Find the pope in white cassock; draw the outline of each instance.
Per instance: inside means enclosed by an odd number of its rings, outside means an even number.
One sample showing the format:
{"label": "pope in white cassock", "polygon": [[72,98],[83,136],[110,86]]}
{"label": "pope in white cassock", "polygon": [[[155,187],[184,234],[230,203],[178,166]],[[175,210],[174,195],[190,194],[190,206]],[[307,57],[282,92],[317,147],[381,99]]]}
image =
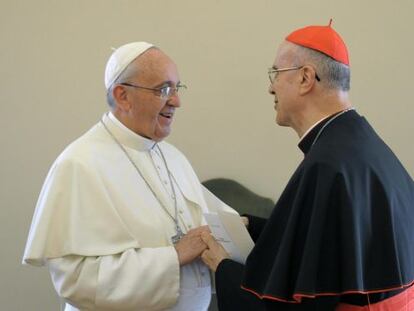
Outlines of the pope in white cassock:
{"label": "pope in white cassock", "polygon": [[211,295],[210,275],[208,269],[199,259],[206,246],[200,237],[201,233],[208,230],[201,214],[207,209],[202,187],[189,162],[175,147],[162,140],[169,135],[175,111],[180,106],[179,89],[185,87],[180,81],[175,63],[159,49],[145,42],[128,43],[114,51],[106,65],[105,82],[110,109],[94,127],[67,147],[53,164],[42,189],[35,211],[23,259],[24,263],[39,266],[47,265],[56,291],[66,302],[65,310],[207,310]]}

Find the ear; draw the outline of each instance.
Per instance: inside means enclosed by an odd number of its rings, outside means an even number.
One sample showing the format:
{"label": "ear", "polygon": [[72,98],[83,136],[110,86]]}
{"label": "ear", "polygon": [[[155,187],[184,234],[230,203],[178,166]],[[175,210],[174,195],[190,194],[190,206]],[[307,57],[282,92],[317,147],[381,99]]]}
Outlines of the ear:
{"label": "ear", "polygon": [[131,103],[129,99],[128,93],[126,90],[126,88],[120,85],[116,85],[112,90],[113,97],[116,103],[117,108],[125,112],[129,111],[131,107]]}
{"label": "ear", "polygon": [[300,83],[300,87],[299,89],[300,95],[304,95],[310,92],[313,88],[316,82],[316,73],[315,69],[312,66],[306,65],[301,69],[302,73],[302,79]]}

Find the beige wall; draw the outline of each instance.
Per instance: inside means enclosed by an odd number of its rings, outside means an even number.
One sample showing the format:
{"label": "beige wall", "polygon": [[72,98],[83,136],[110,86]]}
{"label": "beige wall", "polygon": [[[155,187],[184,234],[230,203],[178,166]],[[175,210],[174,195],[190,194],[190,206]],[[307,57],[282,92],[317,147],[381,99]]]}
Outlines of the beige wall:
{"label": "beige wall", "polygon": [[212,0],[208,1],[114,0],[27,1],[0,0],[0,103],[1,131],[0,174],[1,178],[0,241],[1,248],[0,293],[1,310],[58,310],[58,303],[45,270],[21,266],[20,262],[36,199],[49,167],[62,148],[96,122],[107,108],[104,100],[103,69],[111,47],[135,40],[147,40],[158,45],[175,59],[180,69],[181,77],[189,86],[174,125],[174,131],[169,139],[187,155],[201,179],[222,176],[236,179],[260,194],[276,199],[302,156],[296,146],[297,138],[291,129],[277,127],[274,122],[273,100],[266,92],[268,87],[267,69],[272,63],[277,45],[292,29],[311,24],[327,24],[330,17],[334,18],[334,26],[348,43],[352,69],[352,99],[358,111],[366,116],[399,157],[413,177],[414,171],[413,129],[414,105],[412,98],[414,44],[412,39],[414,2],[410,0],[382,1],[342,1]]}

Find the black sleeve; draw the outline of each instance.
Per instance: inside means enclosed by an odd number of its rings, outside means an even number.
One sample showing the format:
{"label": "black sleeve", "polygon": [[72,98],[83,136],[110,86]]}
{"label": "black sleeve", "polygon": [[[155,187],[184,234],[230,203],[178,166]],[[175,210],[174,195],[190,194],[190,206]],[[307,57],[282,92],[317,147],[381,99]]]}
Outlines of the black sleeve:
{"label": "black sleeve", "polygon": [[257,298],[253,295],[240,288],[244,270],[244,265],[241,264],[229,259],[224,259],[218,266],[215,275],[215,280],[218,306],[220,311],[246,311],[250,310],[261,311],[265,310],[261,300]]}
{"label": "black sleeve", "polygon": [[241,311],[296,311],[334,311],[338,301],[338,297],[320,297],[313,299],[304,299],[301,304],[289,303],[285,303],[267,299],[261,299],[253,294],[241,289],[241,283],[244,271],[244,265],[241,264],[229,259],[224,259],[219,265],[216,271],[215,276],[218,305],[220,311],[232,311],[236,310]]}
{"label": "black sleeve", "polygon": [[254,242],[256,242],[265,225],[267,221],[267,219],[259,217],[246,214],[247,215],[242,215],[248,218],[249,222],[249,224],[247,228],[249,233],[251,236]]}

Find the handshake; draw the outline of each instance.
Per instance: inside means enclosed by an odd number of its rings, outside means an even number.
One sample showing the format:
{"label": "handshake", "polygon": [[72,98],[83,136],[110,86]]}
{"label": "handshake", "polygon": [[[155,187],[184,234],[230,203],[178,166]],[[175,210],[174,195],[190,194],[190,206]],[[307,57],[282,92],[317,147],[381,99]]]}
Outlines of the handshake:
{"label": "handshake", "polygon": [[[211,232],[209,227],[206,225],[188,231],[183,237],[175,246],[177,253],[180,266],[188,264],[201,257],[204,263],[214,272],[216,271],[217,267],[223,259],[231,258],[222,245],[216,241]],[[248,228],[248,218],[243,216],[241,218],[243,224]]]}

